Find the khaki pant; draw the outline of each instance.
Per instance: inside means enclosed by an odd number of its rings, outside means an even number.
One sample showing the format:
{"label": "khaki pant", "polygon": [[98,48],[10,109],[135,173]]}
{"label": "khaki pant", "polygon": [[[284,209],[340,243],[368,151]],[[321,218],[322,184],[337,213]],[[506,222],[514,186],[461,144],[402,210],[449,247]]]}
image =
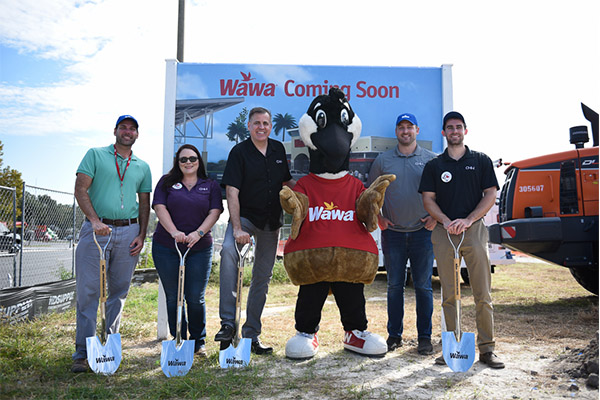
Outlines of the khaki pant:
{"label": "khaki pant", "polygon": [[[465,232],[465,236],[459,251],[460,256],[465,260],[468,272],[476,309],[477,343],[480,353],[494,351],[495,344],[494,335],[493,306],[491,296],[491,269],[487,247],[488,239],[488,231],[482,220],[478,220]],[[442,289],[442,304],[447,331],[454,331],[456,312],[454,290],[454,250],[448,239],[447,232],[439,223],[432,233],[433,248]],[[450,235],[456,247],[460,241],[460,236]]]}

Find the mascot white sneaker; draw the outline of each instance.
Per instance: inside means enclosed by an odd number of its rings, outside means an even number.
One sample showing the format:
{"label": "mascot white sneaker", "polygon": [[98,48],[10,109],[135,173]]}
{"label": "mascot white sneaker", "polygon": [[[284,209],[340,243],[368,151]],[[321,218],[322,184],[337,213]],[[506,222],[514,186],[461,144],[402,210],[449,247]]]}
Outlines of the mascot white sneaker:
{"label": "mascot white sneaker", "polygon": [[387,351],[387,345],[385,340],[377,334],[366,331],[353,330],[345,332],[343,345],[345,349],[364,355],[374,357],[384,357]]}
{"label": "mascot white sneaker", "polygon": [[316,333],[312,334],[300,332],[297,332],[297,334],[288,340],[285,350],[286,357],[293,359],[308,359],[313,357],[317,354],[319,347],[318,338]]}

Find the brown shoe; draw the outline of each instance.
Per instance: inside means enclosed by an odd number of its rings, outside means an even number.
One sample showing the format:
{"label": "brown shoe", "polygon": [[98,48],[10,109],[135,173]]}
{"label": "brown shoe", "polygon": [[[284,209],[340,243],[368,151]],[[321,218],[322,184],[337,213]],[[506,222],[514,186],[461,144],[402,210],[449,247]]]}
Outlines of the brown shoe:
{"label": "brown shoe", "polygon": [[200,357],[205,358],[208,356],[207,351],[205,345],[200,345],[196,351],[195,350],[195,354],[199,356]]}
{"label": "brown shoe", "polygon": [[71,368],[71,372],[76,373],[88,372],[89,370],[87,359],[83,358],[78,358],[80,359],[75,359]]}
{"label": "brown shoe", "polygon": [[445,359],[444,359],[443,355],[441,355],[435,359],[435,364],[438,365],[446,365]]}
{"label": "brown shoe", "polygon": [[501,369],[505,367],[505,364],[492,352],[487,352],[479,355],[479,361],[483,363],[488,365],[491,368],[497,369]]}

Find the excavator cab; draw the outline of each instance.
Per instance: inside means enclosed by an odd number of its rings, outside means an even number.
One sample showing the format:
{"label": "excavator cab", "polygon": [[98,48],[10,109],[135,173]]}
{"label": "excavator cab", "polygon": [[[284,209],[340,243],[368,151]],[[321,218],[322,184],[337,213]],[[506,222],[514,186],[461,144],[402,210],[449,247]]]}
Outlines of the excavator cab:
{"label": "excavator cab", "polygon": [[570,128],[570,143],[575,145],[575,149],[511,163],[505,172],[506,178],[499,198],[499,223],[489,226],[490,241],[561,266],[569,268],[577,282],[591,292],[597,295],[599,278],[598,267],[598,187],[598,114],[582,103],[582,109],[585,117],[592,126],[593,146],[585,148],[585,143],[589,142],[587,126],[578,126]]}

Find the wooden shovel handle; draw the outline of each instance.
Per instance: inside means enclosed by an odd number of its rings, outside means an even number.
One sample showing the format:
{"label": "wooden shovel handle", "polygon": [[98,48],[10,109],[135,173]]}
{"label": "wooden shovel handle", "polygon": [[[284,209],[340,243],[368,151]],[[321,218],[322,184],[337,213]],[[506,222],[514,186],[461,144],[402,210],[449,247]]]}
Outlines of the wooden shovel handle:
{"label": "wooden shovel handle", "polygon": [[179,268],[178,286],[177,303],[177,310],[176,333],[176,343],[178,347],[182,341],[181,328],[183,316],[184,289],[185,275],[185,266],[183,260]]}
{"label": "wooden shovel handle", "polygon": [[460,276],[460,260],[456,258],[454,258],[454,283],[455,299],[457,300],[461,300],[460,281],[461,277]]}

